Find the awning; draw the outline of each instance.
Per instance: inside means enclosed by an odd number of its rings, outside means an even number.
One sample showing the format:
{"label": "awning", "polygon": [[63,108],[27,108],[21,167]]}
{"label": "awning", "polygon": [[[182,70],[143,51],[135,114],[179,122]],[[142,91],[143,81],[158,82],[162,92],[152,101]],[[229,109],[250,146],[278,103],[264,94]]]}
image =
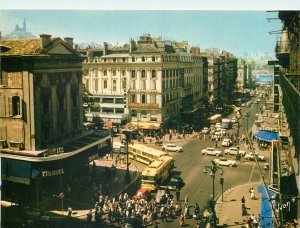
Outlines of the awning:
{"label": "awning", "polygon": [[268,142],[272,142],[272,140],[278,140],[278,132],[274,132],[262,130],[259,130],[255,135],[255,137],[259,139],[260,140],[262,140]]}
{"label": "awning", "polygon": [[156,130],[160,128],[160,123],[154,122],[147,122],[137,121],[139,122],[135,121],[132,121],[128,124],[131,124],[135,127],[141,129],[147,129],[151,130],[152,129]]}

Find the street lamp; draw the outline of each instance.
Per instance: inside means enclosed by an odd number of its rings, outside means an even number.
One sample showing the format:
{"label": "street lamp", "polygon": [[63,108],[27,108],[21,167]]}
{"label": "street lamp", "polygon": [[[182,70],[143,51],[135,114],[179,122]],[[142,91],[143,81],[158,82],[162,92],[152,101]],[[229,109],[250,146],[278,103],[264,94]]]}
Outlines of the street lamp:
{"label": "street lamp", "polygon": [[[214,189],[215,178],[216,172],[219,168],[220,170],[220,174],[222,177],[223,173],[223,169],[220,167],[216,166],[215,162],[212,159],[212,164],[209,166],[205,166],[204,173],[205,175],[208,172],[207,169],[210,169],[210,175],[212,179],[212,198],[210,200],[210,204],[212,213],[212,217],[210,221],[211,228],[215,228],[217,225],[217,219],[215,209],[215,187]],[[223,199],[223,193],[222,195],[222,201]],[[223,190],[223,186],[222,184],[222,188]]]}
{"label": "street lamp", "polygon": [[248,111],[246,114],[246,122],[247,120],[246,125],[247,129],[246,130],[248,133],[248,120],[250,116],[250,113]]}
{"label": "street lamp", "polygon": [[130,132],[126,132],[128,131],[124,132],[125,136],[125,141],[121,142],[124,144],[126,144],[126,167],[125,180],[126,183],[129,183],[131,178],[130,179],[129,166],[128,147],[129,143],[133,144],[133,141],[132,143]]}

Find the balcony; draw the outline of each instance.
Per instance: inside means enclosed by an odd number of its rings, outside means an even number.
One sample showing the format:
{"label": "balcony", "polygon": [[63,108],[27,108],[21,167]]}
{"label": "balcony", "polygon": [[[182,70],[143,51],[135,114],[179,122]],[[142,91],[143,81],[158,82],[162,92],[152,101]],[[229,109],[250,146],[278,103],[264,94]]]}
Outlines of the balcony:
{"label": "balcony", "polygon": [[289,64],[290,56],[290,46],[288,41],[278,41],[276,45],[275,52],[276,52],[276,56],[279,61],[281,66],[285,68],[288,68]]}

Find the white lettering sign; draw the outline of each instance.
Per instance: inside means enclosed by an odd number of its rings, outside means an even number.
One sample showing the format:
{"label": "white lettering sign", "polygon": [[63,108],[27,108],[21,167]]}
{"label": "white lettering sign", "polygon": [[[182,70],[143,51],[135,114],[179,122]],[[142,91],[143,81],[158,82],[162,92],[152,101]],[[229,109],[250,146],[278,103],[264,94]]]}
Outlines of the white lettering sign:
{"label": "white lettering sign", "polygon": [[56,169],[58,170],[43,171],[42,170],[42,175],[43,177],[47,177],[61,175],[65,174],[63,169]]}

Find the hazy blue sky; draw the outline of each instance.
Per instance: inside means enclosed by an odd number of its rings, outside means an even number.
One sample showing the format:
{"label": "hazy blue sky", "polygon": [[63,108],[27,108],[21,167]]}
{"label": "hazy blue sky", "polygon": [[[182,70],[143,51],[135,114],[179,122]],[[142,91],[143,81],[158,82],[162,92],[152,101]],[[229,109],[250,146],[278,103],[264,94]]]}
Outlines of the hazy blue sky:
{"label": "hazy blue sky", "polygon": [[198,45],[202,48],[216,48],[229,51],[237,55],[245,53],[265,52],[274,53],[274,49],[277,35],[269,35],[268,32],[281,29],[281,25],[280,20],[273,20],[269,23],[266,18],[278,16],[276,12],[270,13],[263,11],[179,11],[172,10],[168,11],[130,11],[104,10],[100,11],[76,10],[2,10],[0,13],[0,30],[3,35],[13,31],[15,24],[22,25],[23,18],[26,18],[28,31],[36,35],[44,33],[62,37],[68,36],[73,37],[75,43],[88,42],[102,43],[105,41],[112,44],[128,42],[130,38],[135,39],[143,33],[149,33],[153,36],[161,36],[166,39],[170,39],[179,41],[184,40],[188,41],[192,45]]}

